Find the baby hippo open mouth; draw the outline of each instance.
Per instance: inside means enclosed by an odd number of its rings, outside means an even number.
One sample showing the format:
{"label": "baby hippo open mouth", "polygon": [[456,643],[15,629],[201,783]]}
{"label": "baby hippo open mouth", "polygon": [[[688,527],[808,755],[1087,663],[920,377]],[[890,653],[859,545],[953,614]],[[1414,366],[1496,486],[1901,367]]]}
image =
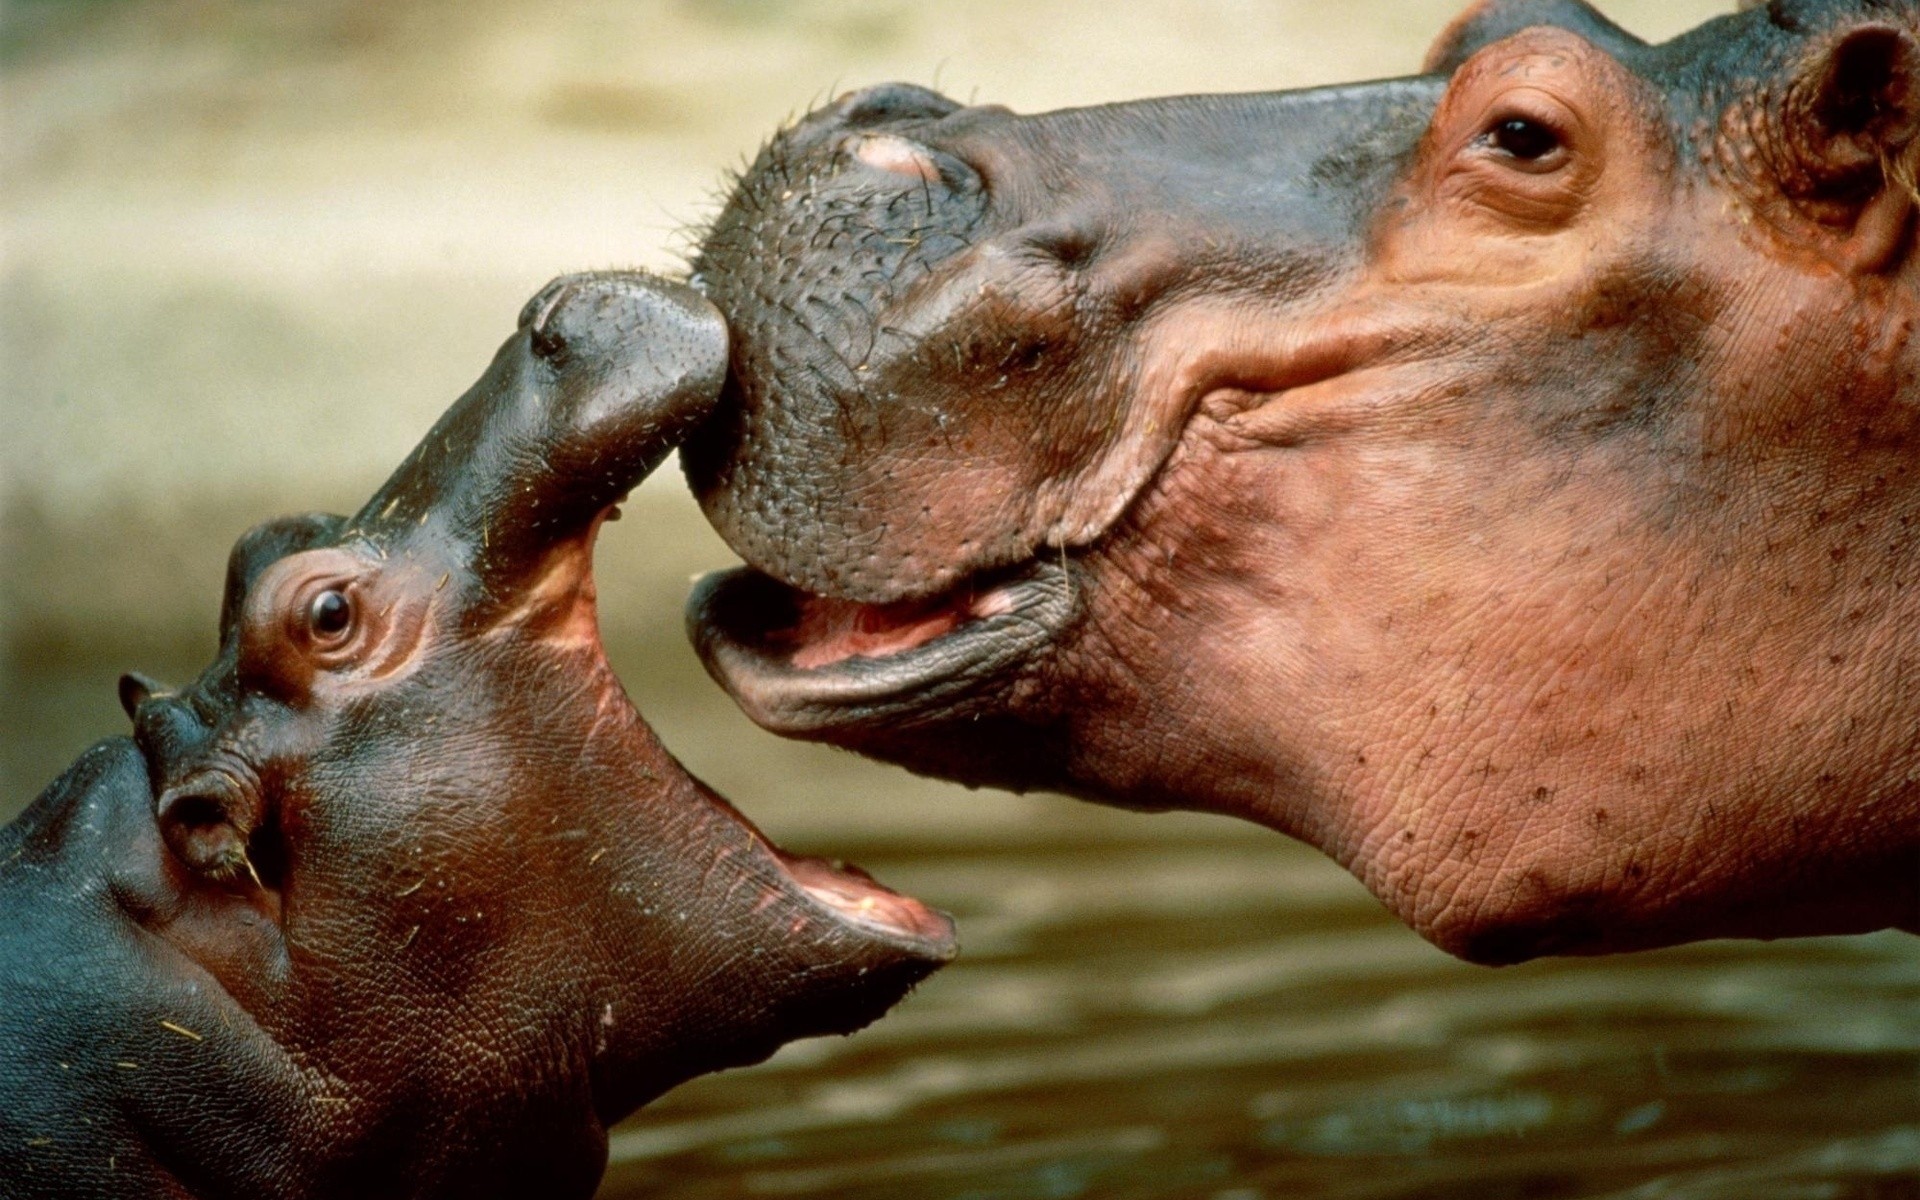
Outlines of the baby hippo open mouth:
{"label": "baby hippo open mouth", "polygon": [[136,732],[93,747],[0,837],[0,1170],[8,1195],[379,1196],[588,1196],[604,1170],[606,1126],[691,1075],[759,1060],[792,1038],[853,1031],[877,1017],[955,952],[950,921],[850,868],[784,854],[663,750],[607,666],[598,631],[590,553],[599,526],[717,397],[728,341],[720,316],[690,289],[639,275],[606,274],[559,279],[533,300],[494,362],[356,517],[314,515],[269,522],[243,536],[232,554],[215,663],[179,691],[128,676],[121,691]]}

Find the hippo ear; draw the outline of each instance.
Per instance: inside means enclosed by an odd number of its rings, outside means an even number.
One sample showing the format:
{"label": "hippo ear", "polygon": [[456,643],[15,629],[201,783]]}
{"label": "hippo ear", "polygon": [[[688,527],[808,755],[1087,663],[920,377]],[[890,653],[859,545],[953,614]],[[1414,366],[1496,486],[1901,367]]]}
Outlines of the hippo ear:
{"label": "hippo ear", "polygon": [[1883,270],[1900,257],[1914,205],[1920,200],[1915,171],[1920,168],[1920,47],[1913,30],[1889,23],[1867,22],[1839,30],[1803,61],[1782,103],[1778,124],[1784,144],[1778,172],[1779,184],[1790,198],[1824,223],[1848,227],[1843,253],[1848,266],[1861,271]]}
{"label": "hippo ear", "polygon": [[1480,0],[1449,24],[1429,50],[1423,67],[1428,74],[1450,74],[1481,49],[1532,26],[1548,26],[1571,31],[1618,58],[1646,44],[1607,19],[1583,0]]}
{"label": "hippo ear", "polygon": [[117,695],[124,712],[130,720],[136,718],[139,707],[152,697],[166,691],[165,685],[143,673],[130,671],[120,675],[117,687]]}
{"label": "hippo ear", "polygon": [[450,409],[350,525],[347,536],[364,535],[385,550],[425,537],[465,562],[486,585],[497,586],[528,570],[558,543],[576,536],[650,472],[715,404],[727,369],[728,331],[717,310],[689,286],[642,274],[610,272],[564,277],[545,287],[522,311],[519,331],[504,344],[485,375]]}

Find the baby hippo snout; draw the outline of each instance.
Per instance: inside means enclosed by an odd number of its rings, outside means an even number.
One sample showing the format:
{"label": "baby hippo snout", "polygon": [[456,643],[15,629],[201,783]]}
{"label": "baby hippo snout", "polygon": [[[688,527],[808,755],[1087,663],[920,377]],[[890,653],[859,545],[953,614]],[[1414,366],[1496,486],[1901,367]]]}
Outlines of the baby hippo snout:
{"label": "baby hippo snout", "polygon": [[637,273],[608,271],[568,275],[553,280],[528,302],[519,316],[519,327],[528,334],[531,354],[560,371],[590,373],[609,400],[644,398],[650,424],[661,430],[683,431],[705,416],[727,367],[726,325],[713,306],[689,286]]}
{"label": "baby hippo snout", "polygon": [[533,583],[556,548],[586,536],[596,518],[648,475],[715,407],[727,374],[729,346],[728,326],[714,306],[687,284],[635,272],[598,272],[561,277],[548,284],[521,310],[515,334],[505,341],[482,378],[448,410],[409,460],[375,496],[354,527],[363,531],[428,527],[441,531],[451,553],[504,598]]}

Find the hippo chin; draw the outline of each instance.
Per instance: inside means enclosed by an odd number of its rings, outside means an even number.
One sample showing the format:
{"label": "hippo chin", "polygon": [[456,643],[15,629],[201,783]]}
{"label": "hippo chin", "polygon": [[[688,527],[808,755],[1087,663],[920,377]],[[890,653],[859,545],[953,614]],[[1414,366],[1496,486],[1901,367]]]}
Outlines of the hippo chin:
{"label": "hippo chin", "polygon": [[695,278],[733,325],[732,383],[683,456],[703,509],[750,568],[701,585],[689,621],[710,671],[761,724],[974,783],[1052,789],[1113,804],[1235,813],[1309,840],[1340,860],[1425,937],[1477,962],[1637,948],[1704,937],[1920,928],[1920,278],[1913,228],[1920,141],[1920,6],[1908,0],[1775,0],[1650,47],[1574,0],[1490,0],[1447,29],[1420,77],[1288,93],[1181,97],[1025,116],[897,84],[845,96],[780,133],[759,155],[703,242]]}
{"label": "hippo chin", "polygon": [[136,733],[95,745],[0,837],[0,1179],[8,1196],[376,1197],[589,1196],[605,1166],[607,1125],[699,1072],[761,1060],[786,1040],[862,1027],[953,954],[947,919],[852,872],[784,855],[663,750],[609,670],[598,635],[590,557],[596,528],[718,394],[727,331],[691,289],[636,275],[560,279],[534,300],[490,368],[356,517],[311,516],[270,522],[243,536],[231,556],[217,661],[193,684],[173,692],[130,676],[121,687]]}

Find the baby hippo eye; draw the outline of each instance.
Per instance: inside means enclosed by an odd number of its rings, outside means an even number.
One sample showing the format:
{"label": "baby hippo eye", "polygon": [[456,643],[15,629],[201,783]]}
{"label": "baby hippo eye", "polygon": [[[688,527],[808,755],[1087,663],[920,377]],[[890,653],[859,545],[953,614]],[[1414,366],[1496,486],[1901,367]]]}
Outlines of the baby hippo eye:
{"label": "baby hippo eye", "polygon": [[1560,137],[1552,128],[1544,124],[1523,118],[1509,118],[1493,126],[1485,135],[1486,139],[1494,148],[1515,159],[1533,163],[1549,155],[1561,145]]}
{"label": "baby hippo eye", "polygon": [[318,594],[311,602],[308,612],[309,626],[315,635],[325,638],[334,638],[346,631],[352,620],[352,604],[341,590],[329,589]]}

